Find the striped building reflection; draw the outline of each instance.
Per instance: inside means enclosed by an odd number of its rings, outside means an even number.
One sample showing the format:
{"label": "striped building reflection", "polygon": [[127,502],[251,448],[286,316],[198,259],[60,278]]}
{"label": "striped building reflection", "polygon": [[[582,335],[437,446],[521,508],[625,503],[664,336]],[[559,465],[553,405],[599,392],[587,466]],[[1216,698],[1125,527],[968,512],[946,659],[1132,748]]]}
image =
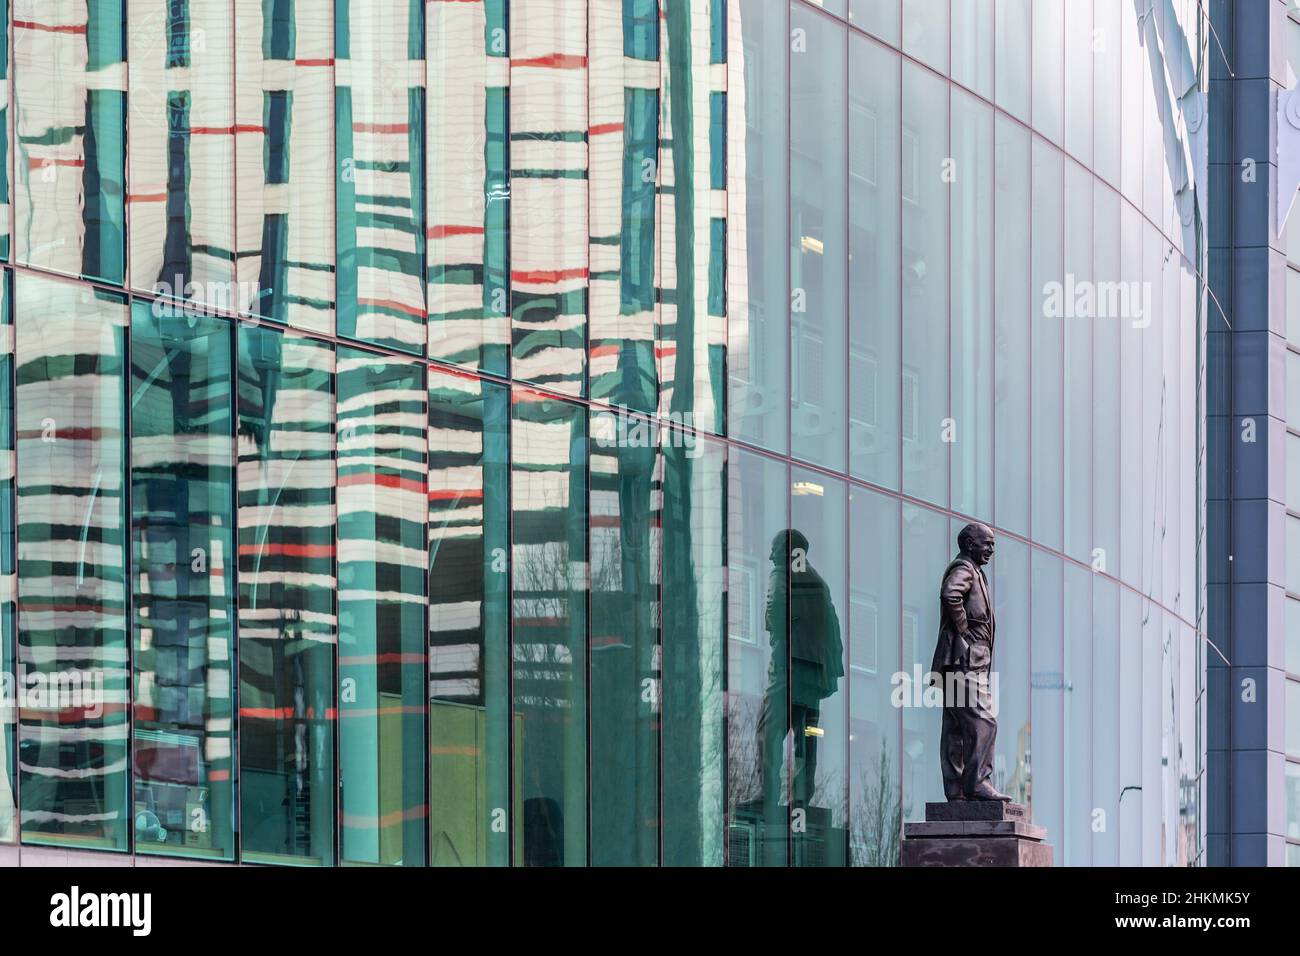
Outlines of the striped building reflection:
{"label": "striped building reflection", "polygon": [[512,721],[509,703],[509,488],[508,461],[509,393],[506,388],[466,375],[429,372],[429,593],[428,632],[431,865],[508,865],[511,846],[500,824],[511,799],[508,753]]}
{"label": "striped building reflection", "polygon": [[327,200],[333,185],[333,132],[331,124],[334,78],[332,0],[300,0],[269,3],[259,0],[235,0],[236,120],[237,293],[239,311],[286,323],[297,328],[325,333],[334,332],[334,212]]}
{"label": "striped building reflection", "polygon": [[19,715],[19,767],[23,839],[50,843],[71,842],[110,849],[127,849],[128,713],[127,542],[125,411],[127,312],[121,297],[77,285],[19,275],[14,304],[19,315],[15,351],[18,539],[18,667],[25,691]]}
{"label": "striped building reflection", "polygon": [[18,262],[121,285],[125,278],[126,58],[123,0],[13,0],[15,126],[14,187]]}
{"label": "striped building reflection", "polygon": [[380,358],[352,348],[339,348],[337,363],[339,689],[342,861],[423,866],[427,857],[425,835],[428,813],[424,772],[426,688],[425,631],[427,560],[427,417],[424,367],[418,363]]}
{"label": "striped building reflection", "polygon": [[424,249],[423,169],[425,68],[423,18],[426,4],[418,0],[363,0],[335,6],[335,118],[338,327],[339,334],[409,352],[422,352],[425,344]]}
{"label": "striped building reflection", "polygon": [[240,792],[243,856],[264,861],[333,862],[334,846],[336,696],[334,674],[337,633],[335,547],[334,349],[330,344],[264,327],[239,327],[238,410]]}
{"label": "striped building reflection", "polygon": [[133,807],[137,847],[230,859],[235,855],[233,633],[235,597],[232,590],[233,499],[232,325],[219,318],[189,313],[160,301],[134,303],[131,318],[131,462],[133,669]]}
{"label": "striped building reflection", "polygon": [[227,310],[236,306],[232,291],[235,274],[234,197],[234,56],[231,12],[226,5],[196,3],[189,0],[133,0],[128,5],[128,55],[130,126],[129,150],[131,186],[127,196],[130,216],[130,283],[134,288]]}

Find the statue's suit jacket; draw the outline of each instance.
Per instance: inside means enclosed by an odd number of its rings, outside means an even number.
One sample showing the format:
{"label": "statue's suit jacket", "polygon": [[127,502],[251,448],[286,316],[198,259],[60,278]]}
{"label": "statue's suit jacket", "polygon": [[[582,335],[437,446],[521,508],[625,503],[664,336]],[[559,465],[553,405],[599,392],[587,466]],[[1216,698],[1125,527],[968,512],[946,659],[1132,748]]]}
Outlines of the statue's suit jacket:
{"label": "statue's suit jacket", "polygon": [[931,667],[931,672],[942,673],[945,669],[974,670],[990,666],[995,632],[995,622],[992,603],[984,574],[975,562],[964,555],[958,555],[947,568],[941,585],[939,635]]}

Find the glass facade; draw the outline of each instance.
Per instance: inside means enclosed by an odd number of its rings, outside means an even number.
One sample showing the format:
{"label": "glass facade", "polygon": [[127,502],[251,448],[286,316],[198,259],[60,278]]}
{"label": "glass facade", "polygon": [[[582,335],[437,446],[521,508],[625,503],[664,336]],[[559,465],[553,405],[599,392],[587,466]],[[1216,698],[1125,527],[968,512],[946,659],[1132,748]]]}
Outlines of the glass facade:
{"label": "glass facade", "polygon": [[976,519],[995,528],[997,787],[1028,806],[1064,865],[1201,863],[1205,790],[1203,596],[1204,140],[1189,117],[1202,98],[1206,36],[1196,0],[1167,0],[1140,11],[1122,0],[482,0],[239,0],[226,6],[176,0],[0,0],[11,24],[14,121],[3,152],[0,227],[0,592],[0,842],[289,865],[516,866],[897,866],[903,824],[943,797],[937,757],[941,712],[922,690],[938,627],[937,590],[963,524]]}

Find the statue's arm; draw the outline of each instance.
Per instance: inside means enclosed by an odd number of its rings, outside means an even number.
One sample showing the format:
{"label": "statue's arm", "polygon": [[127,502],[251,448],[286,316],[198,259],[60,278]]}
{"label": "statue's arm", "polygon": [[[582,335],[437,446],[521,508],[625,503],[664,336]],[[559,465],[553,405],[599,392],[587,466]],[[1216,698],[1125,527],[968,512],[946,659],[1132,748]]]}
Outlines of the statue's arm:
{"label": "statue's arm", "polygon": [[965,564],[959,564],[945,577],[941,591],[941,601],[946,610],[948,618],[952,622],[957,634],[964,638],[968,632],[968,624],[965,608],[965,600],[974,582],[974,575],[969,566]]}
{"label": "statue's arm", "polygon": [[764,618],[765,628],[774,640],[782,640],[788,627],[787,606],[787,586],[782,574],[775,570],[769,576],[767,597]]}

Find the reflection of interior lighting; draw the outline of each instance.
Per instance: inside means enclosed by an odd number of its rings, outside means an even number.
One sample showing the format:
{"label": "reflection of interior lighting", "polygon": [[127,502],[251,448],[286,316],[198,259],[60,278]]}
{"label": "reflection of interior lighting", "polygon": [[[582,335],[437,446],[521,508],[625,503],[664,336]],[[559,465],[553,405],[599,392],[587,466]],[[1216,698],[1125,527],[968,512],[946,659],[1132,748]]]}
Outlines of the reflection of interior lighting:
{"label": "reflection of interior lighting", "polygon": [[823,241],[811,236],[803,236],[801,239],[801,248],[805,251],[817,254],[822,256],[824,249],[824,245]]}
{"label": "reflection of interior lighting", "polygon": [[820,484],[809,481],[800,481],[792,483],[792,495],[808,495],[823,496],[824,492],[824,487]]}
{"label": "reflection of interior lighting", "polygon": [[805,736],[824,737],[824,731],[821,727],[807,726],[804,731]]}

